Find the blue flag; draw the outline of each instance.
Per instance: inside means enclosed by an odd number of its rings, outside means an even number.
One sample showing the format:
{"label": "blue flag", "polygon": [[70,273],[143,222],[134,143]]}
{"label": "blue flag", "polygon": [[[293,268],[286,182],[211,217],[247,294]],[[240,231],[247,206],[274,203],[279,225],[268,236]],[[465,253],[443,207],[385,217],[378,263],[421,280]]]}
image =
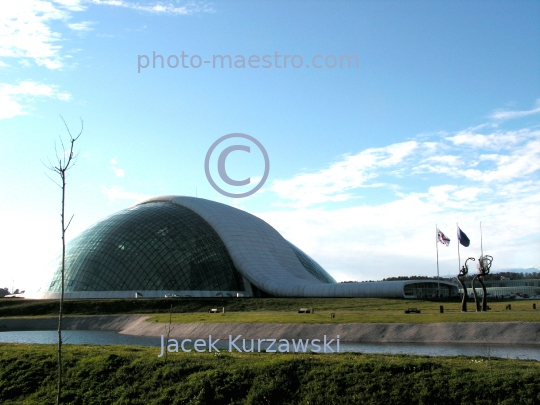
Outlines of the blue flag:
{"label": "blue flag", "polygon": [[467,247],[470,245],[470,241],[466,234],[458,227],[458,230],[457,235],[459,242],[459,243],[465,247]]}

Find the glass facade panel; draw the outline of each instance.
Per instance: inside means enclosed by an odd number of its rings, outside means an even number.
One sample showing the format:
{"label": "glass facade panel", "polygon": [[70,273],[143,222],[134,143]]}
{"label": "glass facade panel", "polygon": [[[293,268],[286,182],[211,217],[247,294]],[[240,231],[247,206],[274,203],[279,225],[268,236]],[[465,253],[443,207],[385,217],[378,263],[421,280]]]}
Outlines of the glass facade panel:
{"label": "glass facade panel", "polygon": [[326,284],[335,284],[336,280],[325,271],[321,266],[305,253],[297,247],[291,243],[287,241],[287,242],[305,269],[316,278],[320,281]]}
{"label": "glass facade panel", "polygon": [[404,296],[407,298],[435,298],[440,293],[441,297],[445,297],[444,298],[456,296],[458,293],[457,287],[446,285],[448,284],[439,284],[435,281],[436,282],[417,282],[406,284],[404,287]]}
{"label": "glass facade panel", "polygon": [[[66,252],[65,291],[115,291],[158,290],[245,291],[241,276],[235,268],[226,248],[217,234],[208,223],[190,209],[178,205],[165,202],[152,202],[138,205],[114,214],[92,226],[68,244]],[[61,261],[47,290],[47,292],[60,292]]]}

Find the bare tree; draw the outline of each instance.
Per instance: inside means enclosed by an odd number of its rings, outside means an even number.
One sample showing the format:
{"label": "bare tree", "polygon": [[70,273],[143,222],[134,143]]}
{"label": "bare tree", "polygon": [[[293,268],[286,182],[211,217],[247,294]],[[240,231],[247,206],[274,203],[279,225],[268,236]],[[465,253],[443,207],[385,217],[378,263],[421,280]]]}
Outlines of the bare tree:
{"label": "bare tree", "polygon": [[77,156],[74,152],[74,148],[75,142],[81,137],[83,130],[83,122],[81,118],[81,131],[74,137],[64,119],[61,117],[69,136],[67,148],[61,136],[60,139],[61,152],[59,152],[55,143],[55,161],[53,164],[49,159],[49,165],[46,167],[61,177],[59,183],[48,176],[53,182],[61,188],[61,209],[62,253],[61,282],[61,290],[59,310],[58,331],[58,371],[57,394],[56,405],[60,403],[62,384],[62,327],[63,307],[65,284],[65,268],[66,232],[74,216],[72,215],[66,226],[65,215],[66,187],[66,180],[67,172],[76,162]]}
{"label": "bare tree", "polygon": [[[172,321],[172,317],[173,307],[171,304],[169,314],[169,323],[167,328],[166,326],[167,335],[166,342],[165,340],[166,346],[167,348],[168,346],[169,339],[170,337],[170,333],[174,328],[175,327],[171,328]],[[167,363],[167,359],[168,349],[165,350],[165,355],[164,362]]]}

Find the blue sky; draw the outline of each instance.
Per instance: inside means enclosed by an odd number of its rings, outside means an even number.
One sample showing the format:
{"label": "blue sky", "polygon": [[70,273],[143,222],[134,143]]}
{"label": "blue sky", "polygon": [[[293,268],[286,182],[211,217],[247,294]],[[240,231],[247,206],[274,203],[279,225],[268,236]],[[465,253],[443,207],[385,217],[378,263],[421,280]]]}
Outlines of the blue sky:
{"label": "blue sky", "polygon": [[[79,159],[69,174],[67,210],[75,216],[67,237],[72,238],[95,222],[146,197],[167,194],[194,195],[232,205],[263,218],[322,265],[339,281],[380,279],[397,275],[436,275],[435,224],[451,239],[450,247],[439,246],[441,274],[457,274],[456,221],[471,239],[471,247],[461,249],[462,256],[480,256],[480,220],[483,227],[484,252],[494,256],[493,269],[540,267],[540,3],[529,1],[460,2],[318,1],[136,2],[124,0],[24,0],[0,3],[0,218],[0,285],[31,290],[49,273],[48,264],[60,249],[59,190],[47,177],[43,163],[54,157],[55,140],[67,134],[61,116],[75,134],[84,120],[84,132],[77,144]],[[204,174],[204,158],[212,142],[229,133],[247,133],[260,141],[268,152],[271,170],[263,189],[249,197],[235,200],[215,192]],[[233,179],[260,178],[264,165],[253,144],[251,153],[233,152],[227,160],[227,171]],[[221,68],[195,62],[213,59],[214,55],[230,55],[232,60],[269,57],[272,67]],[[164,67],[152,67],[153,52],[164,57]],[[345,54],[352,60],[351,65],[330,67]],[[171,67],[184,52],[186,67]],[[137,65],[147,55],[151,64],[145,69]]]}

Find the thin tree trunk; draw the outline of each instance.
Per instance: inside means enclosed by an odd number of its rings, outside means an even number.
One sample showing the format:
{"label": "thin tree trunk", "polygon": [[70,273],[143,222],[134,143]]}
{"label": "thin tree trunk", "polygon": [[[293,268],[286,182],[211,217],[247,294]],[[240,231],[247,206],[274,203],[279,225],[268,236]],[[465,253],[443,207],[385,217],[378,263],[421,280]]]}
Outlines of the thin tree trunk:
{"label": "thin tree trunk", "polygon": [[167,330],[167,338],[165,344],[166,344],[165,357],[164,362],[167,363],[167,357],[168,351],[167,349],[170,336],[172,319],[172,311],[173,307],[171,304],[169,314],[169,322]]}
{"label": "thin tree trunk", "polygon": [[56,405],[60,404],[60,400],[62,385],[62,325],[63,309],[65,272],[65,234],[66,230],[65,225],[65,187],[66,189],[65,173],[62,173],[62,204],[61,213],[62,235],[62,259],[61,282],[61,292],[59,313],[58,332],[58,373],[57,394]]}
{"label": "thin tree trunk", "polygon": [[63,375],[62,360],[62,329],[63,307],[65,288],[66,247],[66,232],[70,225],[73,215],[66,226],[65,215],[66,189],[66,180],[67,172],[75,163],[77,157],[74,153],[74,145],[81,135],[83,131],[83,122],[81,119],[81,130],[77,136],[73,137],[64,119],[62,119],[69,135],[69,152],[65,147],[64,143],[60,136],[60,144],[62,148],[62,152],[60,155],[55,145],[56,157],[56,164],[52,164],[49,159],[49,166],[46,167],[61,177],[61,185],[49,177],[56,185],[60,187],[62,192],[61,209],[62,243],[61,285],[61,290],[58,323],[58,346],[57,350],[58,358],[57,375],[58,373],[56,405],[60,404],[61,400],[62,380]]}

